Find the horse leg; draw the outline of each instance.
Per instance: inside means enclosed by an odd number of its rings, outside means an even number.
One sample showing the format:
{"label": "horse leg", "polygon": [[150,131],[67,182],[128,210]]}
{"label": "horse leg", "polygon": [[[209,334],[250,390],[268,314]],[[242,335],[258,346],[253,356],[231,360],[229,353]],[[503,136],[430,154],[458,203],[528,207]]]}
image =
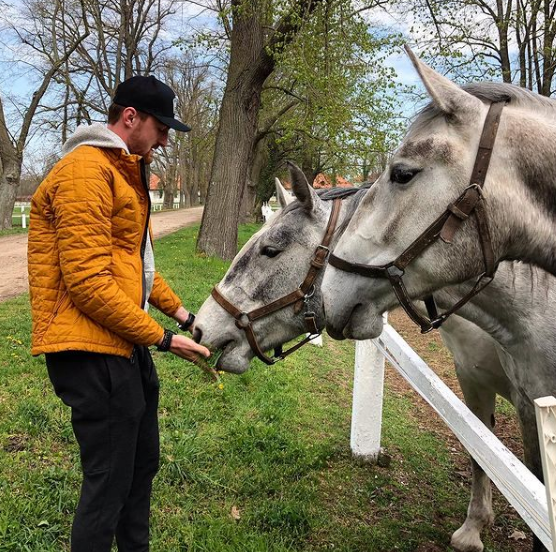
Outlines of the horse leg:
{"label": "horse leg", "polygon": [[[492,505],[492,496],[490,480],[478,463],[471,457],[472,472],[471,495],[466,518],[462,526],[453,533],[451,540],[451,546],[458,552],[481,552],[485,549],[480,536],[482,529],[493,524],[494,516]],[[489,389],[479,389],[476,384],[465,379],[465,374],[461,375],[462,369],[458,370],[458,377],[465,399],[466,404],[475,415],[492,431],[494,423],[494,414],[496,393]]]}
{"label": "horse leg", "polygon": [[[511,385],[503,369],[495,341],[485,332],[472,323],[457,316],[453,316],[440,331],[443,340],[452,353],[456,369],[456,373],[468,408],[492,431],[494,424],[495,399],[498,394],[510,399]],[[482,552],[484,548],[480,535],[483,528],[492,524],[494,519],[492,504],[491,484],[489,478],[475,460],[471,459],[472,476],[470,501],[465,522],[452,536],[451,545],[458,552]]]}

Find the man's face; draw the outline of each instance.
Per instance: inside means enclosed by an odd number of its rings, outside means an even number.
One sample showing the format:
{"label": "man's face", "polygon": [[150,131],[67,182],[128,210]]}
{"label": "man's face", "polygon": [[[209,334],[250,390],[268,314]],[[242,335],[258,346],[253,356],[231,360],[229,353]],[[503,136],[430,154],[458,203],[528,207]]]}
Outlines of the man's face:
{"label": "man's face", "polygon": [[160,147],[167,147],[169,127],[160,122],[152,116],[147,114],[143,120],[139,115],[136,116],[132,130],[127,141],[127,143],[130,153],[142,156],[148,155],[151,150]]}

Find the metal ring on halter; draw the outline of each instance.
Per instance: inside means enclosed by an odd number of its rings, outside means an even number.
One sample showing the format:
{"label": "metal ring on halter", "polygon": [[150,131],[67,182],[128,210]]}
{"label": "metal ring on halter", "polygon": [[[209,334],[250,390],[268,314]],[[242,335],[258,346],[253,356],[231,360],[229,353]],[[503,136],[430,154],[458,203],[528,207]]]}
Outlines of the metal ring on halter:
{"label": "metal ring on halter", "polygon": [[[308,300],[314,296],[315,292],[315,285],[313,284],[310,288],[308,292],[304,295],[303,300],[306,304]],[[301,288],[301,283],[299,286],[300,290]]]}
{"label": "metal ring on halter", "polygon": [[236,319],[235,323],[237,328],[243,330],[247,328],[251,323],[248,313],[244,312],[242,312]]}

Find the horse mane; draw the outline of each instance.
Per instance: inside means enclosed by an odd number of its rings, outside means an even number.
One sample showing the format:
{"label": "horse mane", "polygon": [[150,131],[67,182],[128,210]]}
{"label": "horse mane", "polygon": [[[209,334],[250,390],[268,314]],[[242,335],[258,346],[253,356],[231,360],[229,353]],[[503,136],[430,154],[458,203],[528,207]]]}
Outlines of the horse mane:
{"label": "horse mane", "polygon": [[[331,201],[338,198],[342,200],[360,194],[355,202],[348,202],[351,208],[353,204],[353,211],[354,211],[359,202],[359,198],[362,198],[364,194],[370,187],[373,183],[369,182],[365,182],[357,187],[350,187],[346,188],[342,187],[338,187],[332,188],[315,190],[322,201]],[[282,212],[283,214],[300,208],[300,202],[296,199],[287,205]]]}
{"label": "horse mane", "polygon": [[351,196],[357,193],[361,190],[368,190],[373,183],[371,182],[363,182],[360,186],[356,187],[350,187],[346,188],[342,187],[337,187],[326,189],[316,191],[320,198],[324,201],[331,201],[335,199],[343,199]]}
{"label": "horse mane", "polygon": [[[550,98],[540,95],[529,90],[512,84],[495,82],[480,82],[463,85],[462,89],[486,103],[491,103],[509,100],[510,104],[536,110],[542,109],[549,112],[554,112],[556,109],[556,101]],[[424,123],[434,118],[442,113],[438,107],[431,101],[418,113],[415,122]]]}

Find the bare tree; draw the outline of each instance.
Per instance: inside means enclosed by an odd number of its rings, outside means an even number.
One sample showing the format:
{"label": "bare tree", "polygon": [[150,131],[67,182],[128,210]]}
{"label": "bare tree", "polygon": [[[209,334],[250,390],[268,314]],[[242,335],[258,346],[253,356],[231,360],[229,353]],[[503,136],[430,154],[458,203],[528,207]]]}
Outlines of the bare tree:
{"label": "bare tree", "polygon": [[86,19],[90,32],[86,39],[80,44],[75,53],[58,74],[56,80],[57,96],[50,101],[49,105],[42,108],[43,120],[52,120],[55,113],[56,127],[62,133],[62,142],[75,126],[95,120],[104,120],[110,101],[119,83],[133,75],[159,73],[163,70],[167,54],[172,47],[173,40],[162,32],[169,19],[175,12],[176,0],[84,0],[86,4]]}
{"label": "bare tree", "polygon": [[204,198],[207,189],[202,183],[207,180],[205,175],[207,166],[211,161],[214,148],[214,138],[217,116],[214,88],[206,65],[197,65],[192,55],[185,55],[179,58],[168,60],[164,69],[164,79],[174,90],[177,97],[175,109],[177,116],[191,127],[191,131],[187,133],[177,133],[172,138],[163,156],[156,155],[152,171],[161,179],[160,184],[165,194],[164,206],[170,208],[174,198],[179,190],[181,207],[189,207],[197,203],[201,191]]}
{"label": "bare tree", "polygon": [[[13,208],[19,187],[25,146],[29,137],[32,123],[41,101],[54,78],[72,57],[88,35],[89,31],[84,16],[84,1],[78,3],[62,0],[47,2],[33,0],[22,5],[22,15],[25,19],[25,25],[13,21],[9,27],[20,45],[31,53],[30,58],[39,60],[28,64],[38,75],[38,85],[27,104],[18,108],[21,114],[21,125],[17,132],[12,134],[7,122],[4,101],[0,96],[0,229],[11,228]],[[80,10],[74,10],[75,5]]]}
{"label": "bare tree", "polygon": [[[545,96],[552,95],[556,64],[555,46],[556,32],[556,0],[401,0],[392,4],[400,10],[411,10],[418,21],[413,29],[415,38],[431,61],[442,59],[446,65],[445,69],[455,75],[469,78],[500,78],[505,82],[516,82]],[[517,45],[517,55],[511,55],[511,44]]]}

